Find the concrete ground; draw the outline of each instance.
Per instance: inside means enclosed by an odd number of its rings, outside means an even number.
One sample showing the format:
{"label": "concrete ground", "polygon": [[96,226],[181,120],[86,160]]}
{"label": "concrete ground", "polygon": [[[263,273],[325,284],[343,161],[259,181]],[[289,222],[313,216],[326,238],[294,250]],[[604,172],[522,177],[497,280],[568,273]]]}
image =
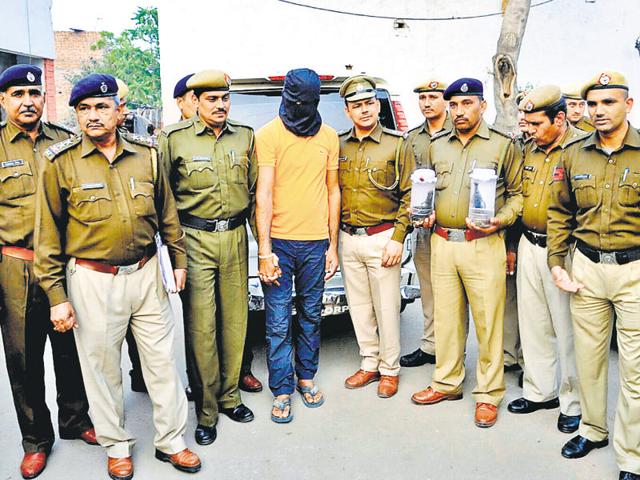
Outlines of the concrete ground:
{"label": "concrete ground", "polygon": [[[326,396],[326,404],[318,409],[306,409],[296,394],[293,401],[294,421],[286,425],[277,425],[268,418],[272,399],[268,390],[255,394],[243,394],[244,401],[257,415],[250,424],[237,424],[222,415],[218,425],[218,441],[207,447],[198,446],[192,438],[196,422],[191,402],[186,442],[203,458],[203,470],[192,478],[219,479],[408,479],[433,480],[438,479],[611,480],[619,478],[612,446],[594,451],[580,461],[561,458],[560,447],[571,437],[556,430],[557,410],[538,412],[517,417],[507,411],[506,404],[521,394],[516,374],[506,373],[507,393],[499,411],[499,422],[491,429],[479,429],[473,424],[474,403],[471,393],[475,382],[476,342],[471,336],[467,358],[468,375],[464,385],[464,400],[423,407],[410,403],[411,394],[429,383],[433,370],[432,365],[402,370],[399,394],[389,400],[376,397],[376,383],[355,392],[342,387],[344,379],[359,368],[359,358],[353,330],[345,327],[337,328],[334,321],[324,329],[318,382]],[[136,480],[191,478],[154,459],[151,406],[147,395],[130,392],[127,377],[125,397],[128,429],[139,439],[134,454]],[[42,479],[106,479],[106,457],[102,448],[89,446],[80,441],[56,441]],[[20,479],[18,468],[22,453],[18,428],[4,366],[0,375],[0,452],[0,480]],[[402,315],[402,352],[406,353],[416,348],[421,332],[420,306],[415,302]],[[617,355],[612,354],[610,368],[609,423],[612,428],[617,390]],[[254,373],[266,383],[267,377],[263,348],[261,344],[256,350]],[[47,380],[49,405],[55,413],[55,387],[53,373],[49,364]],[[184,372],[182,329],[177,328],[176,346],[180,373]],[[128,371],[128,359],[122,371]]]}

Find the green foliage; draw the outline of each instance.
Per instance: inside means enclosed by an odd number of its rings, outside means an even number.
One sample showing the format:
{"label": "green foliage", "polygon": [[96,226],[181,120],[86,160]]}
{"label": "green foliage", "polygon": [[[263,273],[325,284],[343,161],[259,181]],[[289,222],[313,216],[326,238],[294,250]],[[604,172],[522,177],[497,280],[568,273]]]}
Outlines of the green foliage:
{"label": "green foliage", "polygon": [[146,105],[158,108],[161,106],[160,58],[157,7],[147,8],[139,7],[132,18],[135,22],[135,28],[125,30],[118,36],[111,32],[101,32],[101,38],[92,46],[92,50],[103,50],[103,57],[99,60],[85,63],[79,73],[68,79],[73,83],[91,72],[107,73],[116,76],[125,82],[130,90],[127,101],[132,104]]}

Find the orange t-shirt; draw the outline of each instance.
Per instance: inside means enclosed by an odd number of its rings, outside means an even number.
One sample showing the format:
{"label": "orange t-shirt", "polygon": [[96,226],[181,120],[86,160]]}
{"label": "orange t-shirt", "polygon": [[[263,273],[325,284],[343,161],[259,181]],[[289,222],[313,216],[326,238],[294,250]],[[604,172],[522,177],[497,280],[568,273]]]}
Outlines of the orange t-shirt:
{"label": "orange t-shirt", "polygon": [[271,237],[290,240],[320,240],[329,238],[329,218],[327,176],[328,170],[338,170],[339,140],[335,129],[323,124],[317,134],[312,137],[299,137],[287,130],[280,118],[276,117],[256,132],[256,150],[259,167],[268,166],[275,168],[273,195],[273,217],[271,227]]}

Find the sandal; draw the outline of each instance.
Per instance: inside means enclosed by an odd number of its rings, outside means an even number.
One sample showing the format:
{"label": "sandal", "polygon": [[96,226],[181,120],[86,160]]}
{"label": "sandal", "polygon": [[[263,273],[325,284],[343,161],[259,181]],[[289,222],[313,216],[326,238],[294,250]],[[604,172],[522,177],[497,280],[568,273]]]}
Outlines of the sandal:
{"label": "sandal", "polygon": [[293,418],[291,411],[291,401],[290,397],[288,397],[282,401],[275,397],[273,403],[273,407],[278,410],[284,413],[285,408],[289,406],[289,414],[285,417],[279,417],[273,414],[273,409],[271,415],[271,419],[273,422],[282,424],[291,422]]}
{"label": "sandal", "polygon": [[315,397],[319,392],[317,385],[310,386],[302,385],[298,384],[296,388],[301,395],[304,405],[309,408],[315,408],[319,407],[324,404],[325,399],[323,394],[319,400],[315,402],[307,400],[306,395],[308,393],[311,397]]}

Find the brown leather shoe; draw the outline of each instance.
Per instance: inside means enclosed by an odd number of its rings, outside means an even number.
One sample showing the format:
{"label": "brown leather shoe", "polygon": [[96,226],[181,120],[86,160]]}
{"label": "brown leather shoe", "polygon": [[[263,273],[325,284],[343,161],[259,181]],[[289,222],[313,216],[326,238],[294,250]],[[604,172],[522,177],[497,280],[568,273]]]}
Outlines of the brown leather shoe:
{"label": "brown leather shoe", "polygon": [[94,428],[90,428],[79,435],[78,438],[82,440],[86,443],[90,445],[98,445],[98,442],[96,438],[96,433]]}
{"label": "brown leather shoe", "polygon": [[112,457],[108,457],[108,471],[109,477],[113,480],[129,480],[133,478],[133,467],[132,456],[117,458]]}
{"label": "brown leather shoe", "polygon": [[26,479],[32,479],[38,476],[45,469],[47,460],[47,454],[43,452],[38,452],[36,453],[25,453],[23,459],[21,463],[20,469],[22,477]]}
{"label": "brown leather shoe", "polygon": [[260,392],[263,390],[263,386],[261,382],[251,372],[242,375],[240,379],[239,386],[240,390],[247,392]]}
{"label": "brown leather shoe", "polygon": [[377,395],[381,398],[389,398],[393,396],[397,393],[398,389],[399,377],[395,376],[381,375],[380,382],[378,386]]}
{"label": "brown leather shoe", "polygon": [[201,462],[198,456],[187,448],[175,454],[168,454],[156,449],[155,453],[155,457],[159,460],[170,463],[178,470],[189,473],[197,473],[201,468]]}
{"label": "brown leather shoe", "polygon": [[448,394],[439,392],[435,390],[431,387],[429,387],[421,391],[414,393],[411,398],[412,402],[419,405],[429,405],[438,403],[444,401],[453,401],[462,399],[463,397],[462,393],[458,394]]}
{"label": "brown leather shoe", "polygon": [[497,407],[491,404],[485,403],[476,403],[475,419],[475,423],[477,427],[483,428],[487,428],[492,426],[496,423],[497,419]]}
{"label": "brown leather shoe", "polygon": [[354,374],[349,377],[345,380],[345,387],[349,389],[354,389],[363,387],[367,385],[380,379],[380,373],[376,371],[377,372],[370,372],[360,369]]}

